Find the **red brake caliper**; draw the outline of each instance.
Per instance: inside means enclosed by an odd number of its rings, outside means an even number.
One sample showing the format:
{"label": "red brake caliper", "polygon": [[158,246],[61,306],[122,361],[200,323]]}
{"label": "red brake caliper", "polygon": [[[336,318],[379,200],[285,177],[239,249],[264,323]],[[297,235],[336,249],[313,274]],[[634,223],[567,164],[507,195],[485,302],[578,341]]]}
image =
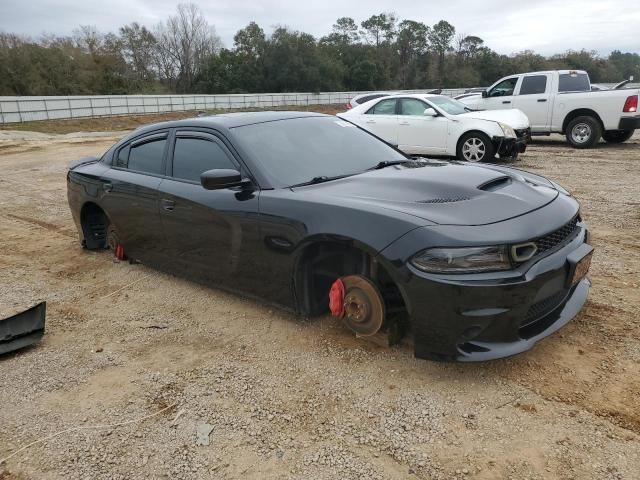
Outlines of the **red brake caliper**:
{"label": "red brake caliper", "polygon": [[123,246],[120,244],[119,243],[116,247],[116,249],[115,254],[117,259],[122,261],[126,259]]}
{"label": "red brake caliper", "polygon": [[329,296],[329,306],[332,316],[339,317],[344,317],[344,305],[345,289],[344,284],[341,279],[337,279],[332,285],[330,289]]}

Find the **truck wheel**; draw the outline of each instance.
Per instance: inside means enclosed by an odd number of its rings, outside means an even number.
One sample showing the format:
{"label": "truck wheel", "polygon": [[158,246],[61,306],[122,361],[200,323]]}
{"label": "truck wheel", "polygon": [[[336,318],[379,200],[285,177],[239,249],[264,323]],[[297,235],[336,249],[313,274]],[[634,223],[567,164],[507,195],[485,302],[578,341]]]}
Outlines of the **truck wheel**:
{"label": "truck wheel", "polygon": [[631,129],[632,130],[615,130],[605,131],[603,134],[603,139],[608,143],[622,143],[629,139],[633,136],[635,130]]}
{"label": "truck wheel", "polygon": [[472,162],[478,162],[492,160],[495,156],[495,148],[488,136],[480,132],[468,132],[461,137],[458,143],[457,150],[457,158],[461,160]]}
{"label": "truck wheel", "polygon": [[566,137],[569,143],[575,148],[583,149],[586,148],[590,148],[597,144],[602,135],[602,130],[598,120],[590,116],[579,116],[570,121],[566,130]]}

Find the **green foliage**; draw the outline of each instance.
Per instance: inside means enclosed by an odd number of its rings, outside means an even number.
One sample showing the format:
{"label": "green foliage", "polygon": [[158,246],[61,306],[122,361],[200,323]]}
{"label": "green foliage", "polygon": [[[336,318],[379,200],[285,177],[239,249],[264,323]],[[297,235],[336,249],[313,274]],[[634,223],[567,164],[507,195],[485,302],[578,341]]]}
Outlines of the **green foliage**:
{"label": "green foliage", "polygon": [[318,40],[306,33],[278,26],[269,36],[255,21],[236,32],[232,48],[221,48],[220,40],[197,7],[190,4],[177,6],[177,13],[152,30],[136,22],[121,27],[117,33],[102,34],[92,26],[80,26],[71,37],[44,37],[36,41],[10,34],[0,33],[0,95],[49,95],[189,92],[200,93],[307,92],[347,90],[405,89],[486,86],[503,76],[519,72],[567,68],[588,70],[593,82],[617,82],[632,75],[640,80],[640,55],[615,50],[606,59],[589,50],[569,51],[546,58],[528,49],[508,56],[492,51],[479,36],[456,34],[455,27],[443,19],[432,26],[410,19],[398,20],[394,13],[379,13],[358,23],[351,17],[338,18],[327,35]]}

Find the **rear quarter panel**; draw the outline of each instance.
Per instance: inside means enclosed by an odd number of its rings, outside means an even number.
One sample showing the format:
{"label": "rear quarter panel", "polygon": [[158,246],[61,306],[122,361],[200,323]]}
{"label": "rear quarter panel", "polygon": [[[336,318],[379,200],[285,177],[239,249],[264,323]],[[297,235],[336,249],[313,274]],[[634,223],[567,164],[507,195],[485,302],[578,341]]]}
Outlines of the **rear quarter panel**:
{"label": "rear quarter panel", "polygon": [[622,89],[620,90],[610,90],[586,92],[566,93],[559,93],[555,95],[554,100],[552,122],[552,130],[560,132],[562,128],[566,116],[573,111],[579,109],[589,109],[595,111],[602,121],[605,130],[614,130],[618,129],[620,118],[627,116],[632,116],[636,113],[623,113],[623,108],[627,97],[633,95],[638,95],[639,90],[635,89]]}
{"label": "rear quarter panel", "polygon": [[99,204],[103,191],[99,178],[110,168],[103,163],[96,161],[95,163],[81,164],[75,167],[71,167],[67,174],[67,197],[72,217],[82,239],[82,230],[80,220],[80,214],[83,206],[88,202],[93,202]]}

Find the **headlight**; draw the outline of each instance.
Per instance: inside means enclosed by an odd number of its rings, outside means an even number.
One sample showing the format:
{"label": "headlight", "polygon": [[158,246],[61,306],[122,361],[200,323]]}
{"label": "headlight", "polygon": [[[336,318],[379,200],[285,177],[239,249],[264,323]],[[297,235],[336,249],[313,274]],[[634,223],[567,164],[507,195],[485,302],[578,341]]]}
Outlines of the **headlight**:
{"label": "headlight", "polygon": [[500,122],[498,122],[498,124],[501,128],[506,138],[517,138],[517,136],[515,130],[510,126]]}
{"label": "headlight", "polygon": [[497,271],[507,270],[511,268],[508,251],[506,246],[491,246],[486,247],[446,248],[433,248],[425,250],[415,255],[410,261],[411,264],[422,271],[433,273],[463,273]]}

